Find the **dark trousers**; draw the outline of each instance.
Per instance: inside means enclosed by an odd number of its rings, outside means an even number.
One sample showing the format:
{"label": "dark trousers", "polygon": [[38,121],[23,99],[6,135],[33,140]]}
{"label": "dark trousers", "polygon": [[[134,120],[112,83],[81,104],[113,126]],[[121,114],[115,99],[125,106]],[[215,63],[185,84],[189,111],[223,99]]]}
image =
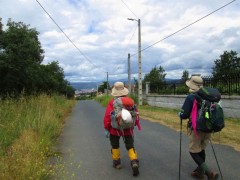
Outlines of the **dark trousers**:
{"label": "dark trousers", "polygon": [[[122,137],[124,141],[126,149],[128,150],[132,148],[134,148],[134,139],[132,135],[128,135],[130,136],[124,136]],[[118,149],[120,146],[120,142],[119,144],[120,138],[122,136],[118,136],[110,135],[110,142],[113,149]]]}

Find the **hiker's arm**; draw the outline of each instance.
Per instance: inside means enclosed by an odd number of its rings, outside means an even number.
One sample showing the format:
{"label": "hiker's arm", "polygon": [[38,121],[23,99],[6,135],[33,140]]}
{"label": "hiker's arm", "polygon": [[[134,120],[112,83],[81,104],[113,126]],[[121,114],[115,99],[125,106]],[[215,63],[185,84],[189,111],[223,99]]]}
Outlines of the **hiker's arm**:
{"label": "hiker's arm", "polygon": [[137,107],[136,106],[136,111],[137,115],[136,113],[136,119],[135,126],[139,127],[138,128],[138,130],[141,130],[142,129],[140,123],[139,112]]}
{"label": "hiker's arm", "polygon": [[180,114],[179,112],[179,117],[182,119],[188,119],[190,117],[192,109],[194,97],[193,95],[188,95],[190,96],[187,96],[182,107],[182,110]]}
{"label": "hiker's arm", "polygon": [[112,101],[110,101],[107,106],[104,117],[104,128],[109,131],[111,127],[111,118],[110,114],[113,109]]}

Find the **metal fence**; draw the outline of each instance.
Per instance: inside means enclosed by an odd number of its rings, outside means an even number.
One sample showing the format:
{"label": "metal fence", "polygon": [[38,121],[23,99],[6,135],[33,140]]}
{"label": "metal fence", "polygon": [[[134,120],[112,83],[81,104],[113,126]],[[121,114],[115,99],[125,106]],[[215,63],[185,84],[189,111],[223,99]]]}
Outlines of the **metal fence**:
{"label": "metal fence", "polygon": [[221,93],[221,94],[226,95],[240,95],[240,75],[231,75],[233,76],[218,77],[208,76],[202,77],[204,82],[204,86],[209,87],[217,88]]}
{"label": "metal fence", "polygon": [[[236,95],[240,95],[240,75],[232,75],[230,76],[221,77],[207,76],[202,76],[204,86],[207,87],[217,88],[222,95],[229,95],[227,96]],[[165,83],[150,83],[149,88],[149,90],[148,90],[150,94],[175,94],[173,95],[180,94],[184,94],[188,93],[188,89],[186,85],[185,86],[185,81],[179,80],[174,80],[170,81],[166,81]]]}

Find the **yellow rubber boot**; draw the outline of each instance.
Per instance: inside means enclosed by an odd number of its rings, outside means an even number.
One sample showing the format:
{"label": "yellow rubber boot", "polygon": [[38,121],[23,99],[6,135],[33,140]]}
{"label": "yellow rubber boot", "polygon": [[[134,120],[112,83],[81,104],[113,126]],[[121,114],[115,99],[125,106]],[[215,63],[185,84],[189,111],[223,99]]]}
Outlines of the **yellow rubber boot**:
{"label": "yellow rubber boot", "polygon": [[121,167],[120,153],[120,149],[119,148],[117,149],[113,149],[111,150],[112,154],[113,163],[113,167],[117,169],[121,169],[122,165]]}
{"label": "yellow rubber boot", "polygon": [[138,176],[139,174],[139,169],[138,171],[139,167],[139,162],[138,158],[137,153],[134,149],[135,148],[132,148],[128,150],[128,155],[131,162],[131,166],[133,171],[133,176]]}

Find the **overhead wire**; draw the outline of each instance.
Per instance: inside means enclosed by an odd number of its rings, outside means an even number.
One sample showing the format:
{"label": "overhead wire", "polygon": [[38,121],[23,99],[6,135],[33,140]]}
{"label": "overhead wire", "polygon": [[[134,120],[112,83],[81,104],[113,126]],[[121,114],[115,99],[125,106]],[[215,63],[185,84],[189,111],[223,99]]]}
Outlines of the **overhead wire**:
{"label": "overhead wire", "polygon": [[[165,40],[178,33],[193,25],[209,16],[222,9],[227,6],[236,1],[237,0],[233,0],[228,3],[222,6],[206,15],[185,26],[182,28],[170,34],[156,42],[140,50],[142,52]],[[81,51],[69,37],[56,22],[46,10],[41,4],[38,0],[36,0],[37,2],[40,6],[46,13],[49,17],[55,24],[59,29],[71,43],[85,59],[91,64],[95,67],[99,69],[96,65],[92,63],[90,59]],[[129,11],[131,11],[133,15],[137,18],[136,14],[129,8],[123,0],[121,0],[123,4],[127,7]],[[138,54],[138,52],[131,55],[129,56],[132,57]],[[105,71],[101,70],[105,73],[107,72]]]}
{"label": "overhead wire", "polygon": [[[133,32],[129,41],[129,43],[130,43],[136,31],[137,27],[137,25]],[[124,53],[125,54],[126,54],[128,47],[126,47]],[[125,59],[123,60],[122,61],[120,64],[125,62],[127,60]],[[120,68],[118,64],[116,67],[116,69],[119,69]]]}
{"label": "overhead wire", "polygon": [[[95,67],[99,69],[99,67],[92,63],[90,59],[81,51],[69,37],[57,23],[51,16],[47,11],[38,0],[36,0],[39,5],[45,12],[54,23],[65,36],[70,42],[78,51],[87,61]],[[101,70],[104,72],[107,72],[105,71]]]}
{"label": "overhead wire", "polygon": [[[138,18],[135,13],[131,10],[123,0],[120,1],[125,5],[125,8],[126,6],[128,10],[137,18]],[[118,63],[118,64],[118,65],[115,66],[117,67],[112,69],[117,69],[117,71],[120,67],[120,65],[119,64],[120,64],[125,62],[127,60],[125,59],[127,58],[123,59],[121,63]],[[137,27],[138,26],[136,26],[130,38],[129,43],[130,43],[136,31]],[[128,48],[127,46],[124,51],[124,53],[125,55]],[[113,73],[109,74],[112,75],[112,74]]]}
{"label": "overhead wire", "polygon": [[[235,1],[237,0],[232,0],[234,1],[231,1],[228,3],[222,6],[208,14],[198,19],[184,27],[178,30],[173,33],[170,34],[158,41],[149,46],[146,47],[140,50],[142,52],[159,43],[165,40],[178,33],[189,27],[202,20],[218,11],[229,5]],[[134,56],[138,54],[139,53],[136,53],[132,55],[130,56]]]}
{"label": "overhead wire", "polygon": [[123,0],[121,0],[122,2],[133,15],[138,19],[137,15],[131,10]]}

